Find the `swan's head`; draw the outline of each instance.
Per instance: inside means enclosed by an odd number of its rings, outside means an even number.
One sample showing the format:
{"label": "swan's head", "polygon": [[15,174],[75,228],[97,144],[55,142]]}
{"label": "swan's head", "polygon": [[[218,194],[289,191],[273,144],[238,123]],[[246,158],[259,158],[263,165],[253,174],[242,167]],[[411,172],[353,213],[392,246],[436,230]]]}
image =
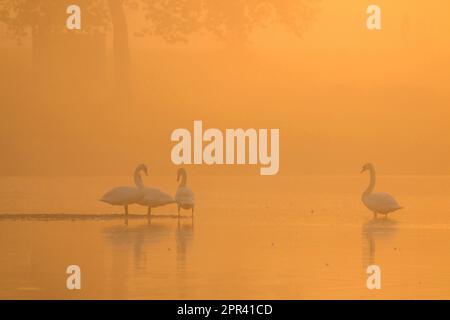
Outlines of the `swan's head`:
{"label": "swan's head", "polygon": [[145,175],[149,176],[148,175],[148,170],[146,165],[145,164],[141,164],[136,168],[136,172],[140,172],[141,171],[145,173]]}
{"label": "swan's head", "polygon": [[368,170],[373,170],[374,167],[373,164],[370,163],[366,163],[362,168],[361,173],[362,173]]}
{"label": "swan's head", "polygon": [[179,168],[177,171],[177,183],[182,175],[186,175],[186,172],[184,168]]}

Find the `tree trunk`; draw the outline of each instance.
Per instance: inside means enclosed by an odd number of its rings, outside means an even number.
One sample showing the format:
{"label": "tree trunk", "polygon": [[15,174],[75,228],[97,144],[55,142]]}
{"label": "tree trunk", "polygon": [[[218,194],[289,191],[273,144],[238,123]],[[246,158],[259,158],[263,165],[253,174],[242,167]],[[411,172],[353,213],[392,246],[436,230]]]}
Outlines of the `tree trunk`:
{"label": "tree trunk", "polygon": [[114,53],[115,75],[116,92],[122,93],[124,97],[128,97],[130,92],[130,56],[129,51],[128,28],[127,22],[123,6],[123,0],[108,0],[108,4],[113,28],[113,49]]}

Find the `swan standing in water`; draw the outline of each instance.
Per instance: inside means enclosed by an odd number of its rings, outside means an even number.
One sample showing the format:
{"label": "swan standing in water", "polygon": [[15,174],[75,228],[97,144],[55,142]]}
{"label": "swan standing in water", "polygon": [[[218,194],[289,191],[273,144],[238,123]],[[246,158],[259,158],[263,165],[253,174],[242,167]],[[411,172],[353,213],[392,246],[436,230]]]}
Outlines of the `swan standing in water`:
{"label": "swan standing in water", "polygon": [[396,211],[402,208],[397,202],[394,197],[387,193],[373,193],[374,187],[375,187],[376,177],[374,166],[370,163],[368,163],[363,166],[361,173],[365,171],[369,170],[370,174],[370,182],[368,187],[362,195],[362,201],[366,207],[374,213],[374,217],[376,218],[378,213],[383,214],[387,217],[388,213]]}
{"label": "swan standing in water", "polygon": [[[168,204],[175,202],[173,198],[168,194],[163,192],[159,189],[155,188],[147,187],[144,186],[142,179],[139,174],[136,180],[135,178],[135,183],[138,188],[143,191],[144,195],[137,203],[143,206],[148,207],[148,215],[151,215],[151,208],[162,206]],[[147,166],[143,165],[145,169],[144,171],[148,176]]]}
{"label": "swan standing in water", "polygon": [[[125,214],[128,215],[128,205],[136,203],[142,198],[144,197],[144,191],[140,188],[124,186],[120,186],[112,189],[103,195],[103,197],[99,200],[108,203],[112,205],[117,205],[124,206],[125,210]],[[137,166],[135,170],[134,175],[135,184],[137,185],[138,181],[142,181],[140,174],[141,170],[147,174],[147,169],[145,165],[142,164]]]}
{"label": "swan standing in water", "polygon": [[187,209],[192,209],[192,216],[194,215],[195,197],[193,192],[190,188],[186,186],[187,176],[186,172],[184,168],[180,168],[177,172],[177,181],[179,181],[181,176],[181,181],[179,185],[175,196],[175,200],[178,206],[178,216],[180,216],[180,208]]}

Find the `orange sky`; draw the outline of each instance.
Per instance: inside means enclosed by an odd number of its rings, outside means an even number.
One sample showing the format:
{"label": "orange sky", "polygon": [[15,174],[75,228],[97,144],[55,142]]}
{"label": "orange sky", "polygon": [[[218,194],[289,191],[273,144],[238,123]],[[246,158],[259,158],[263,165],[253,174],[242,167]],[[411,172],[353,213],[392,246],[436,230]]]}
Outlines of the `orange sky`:
{"label": "orange sky", "polygon": [[[323,1],[318,4],[317,18],[300,39],[276,25],[256,31],[244,50],[235,51],[207,35],[191,37],[188,43],[172,45],[153,37],[131,37],[130,43],[133,71],[134,103],[116,104],[110,97],[112,58],[108,53],[105,58],[87,55],[78,61],[100,61],[106,67],[103,78],[77,92],[80,83],[73,86],[74,90],[47,93],[43,101],[36,101],[30,93],[38,87],[31,77],[31,49],[28,42],[18,48],[12,41],[1,40],[0,51],[2,76],[0,95],[4,112],[0,120],[1,175],[64,175],[127,174],[136,163],[147,162],[155,174],[169,174],[174,170],[170,160],[170,132],[181,127],[192,129],[193,120],[203,120],[205,128],[280,128],[281,135],[280,174],[324,173],[337,174],[356,173],[364,162],[373,161],[387,174],[450,174],[450,168],[450,37],[450,3],[444,0],[420,1]],[[365,26],[365,9],[371,2],[381,6],[383,30],[369,32]],[[201,166],[192,170],[197,174],[258,173],[258,168],[226,168]],[[137,30],[136,19],[130,19],[130,34]],[[90,67],[84,74],[87,82],[90,78]]]}

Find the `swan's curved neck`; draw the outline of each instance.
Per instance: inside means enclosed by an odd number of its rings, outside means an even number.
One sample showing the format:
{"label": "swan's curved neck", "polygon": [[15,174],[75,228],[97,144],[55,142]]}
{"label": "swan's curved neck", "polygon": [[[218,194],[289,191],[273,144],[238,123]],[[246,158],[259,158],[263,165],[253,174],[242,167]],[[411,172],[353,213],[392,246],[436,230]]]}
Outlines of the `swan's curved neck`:
{"label": "swan's curved neck", "polygon": [[187,176],[186,172],[183,171],[180,173],[181,177],[181,181],[179,185],[179,187],[185,187],[187,182]]}
{"label": "swan's curved neck", "polygon": [[366,195],[372,193],[373,189],[374,190],[376,179],[375,169],[372,166],[370,169],[370,180],[369,184],[367,188],[363,194]]}
{"label": "swan's curved neck", "polygon": [[134,174],[134,179],[135,185],[139,188],[143,188],[144,186],[140,171],[141,172],[144,169],[140,168],[136,168]]}

